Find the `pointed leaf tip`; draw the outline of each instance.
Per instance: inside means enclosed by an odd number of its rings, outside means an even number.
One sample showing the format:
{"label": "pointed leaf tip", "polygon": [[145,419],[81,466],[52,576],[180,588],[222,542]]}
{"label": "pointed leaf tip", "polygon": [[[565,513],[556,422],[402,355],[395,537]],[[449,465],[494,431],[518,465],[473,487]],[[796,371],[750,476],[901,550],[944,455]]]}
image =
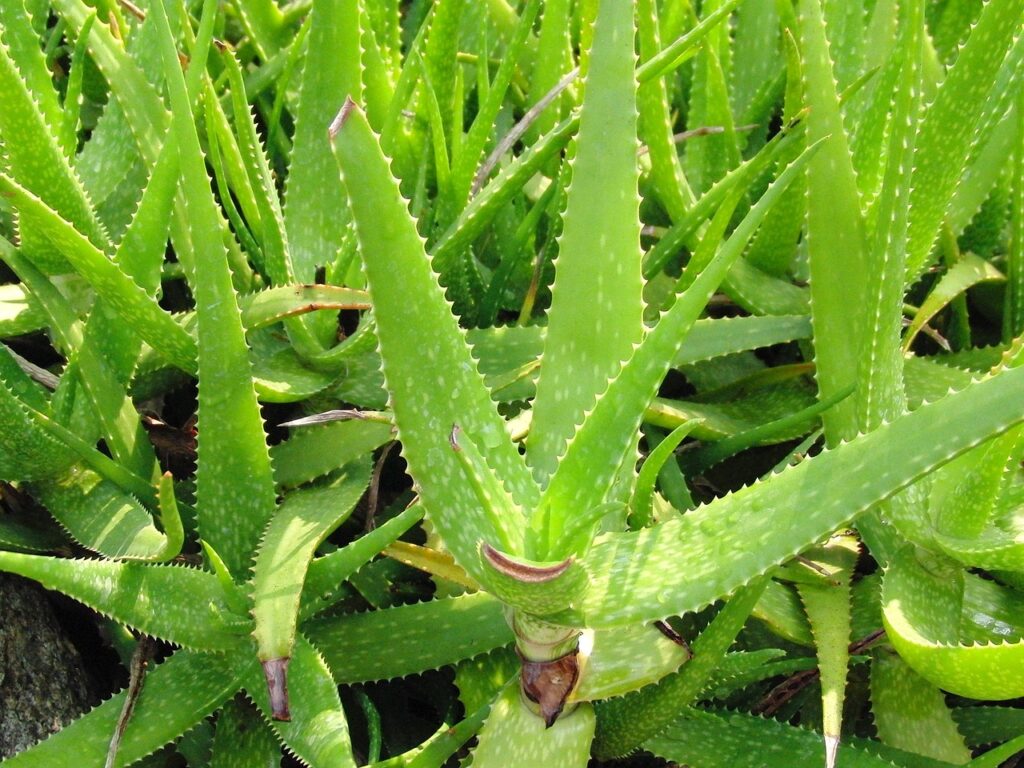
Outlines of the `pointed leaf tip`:
{"label": "pointed leaf tip", "polygon": [[291,721],[287,684],[287,669],[291,658],[285,657],[267,660],[262,662],[263,671],[267,682],[272,716],[275,721]]}
{"label": "pointed leaf tip", "polygon": [[358,106],[350,96],[347,96],[343,105],[329,127],[329,136],[332,141],[344,125],[353,109],[358,109]]}
{"label": "pointed leaf tip", "polygon": [[839,737],[834,735],[825,735],[824,739],[826,758],[826,768],[835,768],[838,750],[840,743]]}
{"label": "pointed leaf tip", "polygon": [[512,558],[496,549],[489,544],[483,543],[482,552],[487,562],[499,572],[522,583],[544,583],[552,581],[567,571],[574,561],[570,556],[560,563],[539,565]]}
{"label": "pointed leaf tip", "polygon": [[453,451],[460,452],[462,449],[458,442],[458,437],[461,431],[461,429],[458,424],[453,424],[449,436],[449,443]]}

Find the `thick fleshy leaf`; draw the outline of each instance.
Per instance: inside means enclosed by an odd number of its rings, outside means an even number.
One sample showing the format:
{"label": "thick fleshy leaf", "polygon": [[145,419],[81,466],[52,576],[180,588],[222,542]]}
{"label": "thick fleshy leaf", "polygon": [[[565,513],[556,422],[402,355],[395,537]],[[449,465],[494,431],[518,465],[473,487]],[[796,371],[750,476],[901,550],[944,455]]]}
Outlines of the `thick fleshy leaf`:
{"label": "thick fleshy leaf", "polygon": [[[424,252],[423,245],[378,144],[362,112],[350,101],[335,123],[334,148],[346,183],[374,305],[385,376],[403,450],[425,507],[458,563],[476,577],[485,578],[478,551],[479,541],[518,541],[522,533],[514,519],[504,520],[505,528],[500,534],[467,483],[461,482],[463,471],[447,440],[453,425],[457,423],[487,457],[487,462],[516,502],[529,506],[538,493],[494,406],[462,332],[457,325]],[[406,299],[410,290],[416,290],[419,300],[411,306]],[[421,386],[425,376],[433,383],[430,387]]]}
{"label": "thick fleshy leaf", "polygon": [[911,549],[906,549],[894,560],[885,576],[883,592],[883,616],[888,637],[901,656],[916,672],[942,689],[970,698],[1002,700],[1024,696],[1024,641],[1019,640],[1024,627],[1014,627],[1011,637],[996,639],[982,634],[960,619],[966,581],[979,578],[962,570],[959,564],[935,558],[922,562]]}
{"label": "thick fleshy leaf", "polygon": [[856,517],[860,513],[968,449],[1024,420],[1024,406],[1018,394],[1024,373],[1014,368],[949,396],[947,400],[925,406],[878,429],[698,509],[681,518],[636,533],[610,534],[597,542],[584,561],[591,574],[591,585],[582,605],[563,616],[566,623],[597,627],[662,618],[709,604],[770,567],[784,561]]}
{"label": "thick fleshy leaf", "polygon": [[588,764],[595,720],[592,705],[582,702],[573,711],[558,718],[551,727],[545,727],[544,721],[528,709],[523,701],[518,686],[513,684],[506,687],[493,705],[479,737],[479,743],[473,754],[473,764],[479,768],[507,768],[511,766],[527,766],[558,765],[567,768],[582,768]]}
{"label": "thick fleshy leaf", "polygon": [[161,43],[173,110],[173,130],[179,148],[183,190],[195,260],[192,290],[196,300],[199,385],[199,468],[197,476],[197,510],[201,535],[212,543],[236,577],[244,574],[264,526],[274,511],[275,499],[270,461],[236,297],[233,289],[219,215],[206,174],[185,83],[163,9],[157,3],[151,11],[163,30]]}
{"label": "thick fleshy leaf", "polygon": [[[148,672],[141,692],[123,735],[114,765],[120,768],[131,765],[169,743],[211,713],[242,686],[242,673],[230,659],[216,654],[200,654],[183,649]],[[38,745],[4,761],[4,765],[14,768],[79,768],[84,765],[104,765],[111,740],[119,719],[126,694],[123,691]]]}
{"label": "thick fleshy leaf", "polygon": [[569,437],[643,335],[642,317],[639,195],[631,192],[638,184],[636,86],[632,4],[605,0],[599,7],[571,169],[573,180],[567,190],[546,339],[526,453],[535,476],[543,486],[553,473]]}

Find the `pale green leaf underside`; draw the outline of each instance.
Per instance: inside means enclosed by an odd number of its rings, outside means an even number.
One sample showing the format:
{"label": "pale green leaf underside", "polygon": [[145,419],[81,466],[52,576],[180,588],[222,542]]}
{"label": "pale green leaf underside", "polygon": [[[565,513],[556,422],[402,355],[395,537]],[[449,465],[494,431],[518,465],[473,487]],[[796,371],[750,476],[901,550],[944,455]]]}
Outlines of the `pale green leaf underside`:
{"label": "pale green leaf underside", "polygon": [[1002,700],[1024,696],[1024,635],[1024,627],[1015,627],[1016,636],[999,641],[978,633],[960,619],[966,580],[973,580],[979,577],[961,571],[958,565],[932,559],[927,566],[921,563],[910,549],[905,549],[886,572],[882,600],[885,626],[890,641],[907,663],[919,674],[944,690],[972,698]]}

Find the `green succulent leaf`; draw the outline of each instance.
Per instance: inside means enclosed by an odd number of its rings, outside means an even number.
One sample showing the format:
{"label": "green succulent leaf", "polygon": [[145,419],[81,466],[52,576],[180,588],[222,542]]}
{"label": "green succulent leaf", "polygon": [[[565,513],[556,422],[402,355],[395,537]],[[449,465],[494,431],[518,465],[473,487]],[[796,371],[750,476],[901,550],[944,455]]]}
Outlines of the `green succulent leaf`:
{"label": "green succulent leaf", "polygon": [[288,679],[291,707],[287,717],[282,718],[269,693],[258,665],[253,665],[246,676],[246,690],[265,716],[273,716],[272,725],[287,749],[312,768],[326,768],[333,765],[342,768],[354,768],[356,764],[352,754],[347,722],[331,672],[318,650],[300,635],[296,639],[291,659],[288,665]]}
{"label": "green succulent leaf", "polygon": [[909,547],[902,551],[886,572],[883,591],[883,616],[888,637],[905,662],[921,676],[943,689],[972,698],[1003,700],[1021,696],[1020,676],[1013,671],[1021,667],[1024,644],[1019,637],[992,641],[988,636],[972,636],[972,628],[960,621],[966,581],[979,578],[964,572],[956,563],[929,558],[923,563]]}
{"label": "green succulent leaf", "polygon": [[[348,179],[350,201],[374,305],[385,374],[403,451],[425,507],[461,566],[481,580],[486,578],[478,552],[479,541],[503,541],[471,489],[459,481],[463,473],[456,456],[447,443],[452,425],[458,423],[487,457],[487,463],[517,503],[529,504],[538,493],[492,402],[462,332],[456,324],[424,252],[423,245],[378,144],[362,112],[350,102],[335,125],[334,147],[343,178]],[[405,298],[414,285],[420,298],[411,308]],[[433,385],[425,389],[419,382],[428,375]]]}
{"label": "green succulent leaf", "polygon": [[872,712],[879,737],[883,743],[907,751],[956,764],[967,763],[971,756],[940,690],[913,671],[899,657],[883,648],[873,656],[871,671],[871,690]]}
{"label": "green succulent leaf", "polygon": [[[99,612],[155,637],[195,650],[226,651],[236,649],[247,631],[247,621],[227,611],[221,588],[212,573],[189,567],[116,562],[97,560],[63,559],[0,551],[0,569],[36,580],[46,587],[59,591]],[[190,596],[188,601],[180,599],[184,593]]]}
{"label": "green succulent leaf", "polygon": [[263,537],[253,568],[252,590],[254,633],[261,661],[290,658],[295,637],[300,598],[308,567],[317,546],[350,515],[369,482],[371,466],[367,459],[349,465],[327,484],[297,490],[288,495],[271,520]]}
{"label": "green succulent leaf", "polygon": [[[856,515],[985,439],[1010,428],[1024,413],[1013,412],[1020,375],[1013,369],[949,396],[944,406],[932,403],[854,440],[718,500],[675,520],[635,533],[610,534],[597,542],[584,561],[591,574],[591,585],[582,605],[564,616],[565,622],[597,627],[661,618],[708,604],[852,520]],[[630,594],[629,602],[618,599],[621,594]],[[732,551],[730,559],[715,553]],[[686,568],[674,567],[679,561],[688,563]]]}
{"label": "green succulent leaf", "polygon": [[200,465],[197,481],[197,510],[202,536],[214,544],[234,575],[244,575],[265,523],[273,513],[275,501],[271,468],[242,325],[229,271],[220,220],[203,163],[190,105],[170,31],[159,3],[151,11],[163,30],[162,48],[173,110],[173,130],[181,158],[182,185],[194,251],[196,275],[192,276],[197,312],[198,369],[200,380],[199,407],[199,435]]}
{"label": "green succulent leaf", "polygon": [[479,736],[479,744],[474,753],[473,764],[479,768],[494,768],[511,765],[543,765],[555,762],[567,768],[582,767],[588,765],[595,720],[592,706],[588,703],[581,703],[573,711],[558,718],[551,727],[546,727],[543,720],[527,709],[517,685],[507,685],[494,703]]}
{"label": "green succulent leaf", "polygon": [[[242,675],[232,661],[222,655],[197,653],[183,649],[147,673],[145,684],[123,735],[114,765],[120,768],[133,764],[172,741],[215,710],[241,687]],[[123,691],[36,746],[3,761],[5,766],[40,768],[73,768],[84,764],[103,765],[126,695]]]}
{"label": "green succulent leaf", "polygon": [[528,459],[537,481],[544,485],[555,470],[574,429],[643,336],[642,318],[639,195],[629,193],[638,183],[635,61],[632,4],[617,2],[601,3],[594,29],[594,41],[584,86],[585,94],[571,164],[572,181],[566,191],[566,209],[564,213],[543,358],[533,406],[531,428],[526,442]]}
{"label": "green succulent leaf", "polygon": [[[356,614],[348,614],[311,621],[302,631],[324,655],[338,683],[373,681],[422,672],[487,652],[512,642],[512,633],[504,618],[502,604],[483,592],[464,596]],[[390,653],[381,653],[382,644],[392,641],[397,636],[407,641],[393,647]]]}
{"label": "green succulent leaf", "polygon": [[700,267],[694,265],[681,278],[689,286],[635,350],[633,355],[613,380],[572,440],[542,498],[533,522],[542,552],[548,557],[570,554],[559,549],[565,544],[560,539],[574,509],[591,509],[602,504],[637,430],[643,409],[651,400],[681,340],[689,330],[730,267],[738,258],[764,216],[813,153],[811,148],[781,176],[752,209],[707,266],[697,276],[690,273]]}

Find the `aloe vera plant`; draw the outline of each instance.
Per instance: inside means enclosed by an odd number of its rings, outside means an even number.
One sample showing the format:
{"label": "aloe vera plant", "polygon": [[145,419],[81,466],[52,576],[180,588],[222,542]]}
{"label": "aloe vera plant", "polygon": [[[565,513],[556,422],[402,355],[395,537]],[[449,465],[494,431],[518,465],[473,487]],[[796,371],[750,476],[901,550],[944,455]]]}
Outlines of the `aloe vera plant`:
{"label": "aloe vera plant", "polygon": [[[308,766],[580,766],[641,751],[690,765],[966,764],[977,747],[1001,743],[974,762],[995,765],[1021,747],[1020,710],[975,704],[1024,696],[1020,316],[1023,1],[916,0],[838,3],[827,0],[549,3],[379,2],[340,0],[119,4],[16,1],[0,8],[0,257],[8,271],[0,288],[0,566],[89,605],[129,651],[135,635],[164,642],[163,661],[51,738],[4,762],[14,766],[169,764],[168,743],[192,766],[280,764],[282,751]],[[146,433],[194,394],[196,440],[183,470]],[[451,666],[456,687],[433,676],[434,733],[393,714],[409,677]],[[413,492],[396,479],[400,455]]]}

